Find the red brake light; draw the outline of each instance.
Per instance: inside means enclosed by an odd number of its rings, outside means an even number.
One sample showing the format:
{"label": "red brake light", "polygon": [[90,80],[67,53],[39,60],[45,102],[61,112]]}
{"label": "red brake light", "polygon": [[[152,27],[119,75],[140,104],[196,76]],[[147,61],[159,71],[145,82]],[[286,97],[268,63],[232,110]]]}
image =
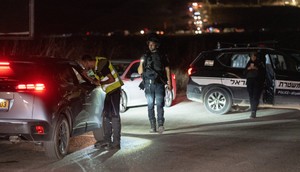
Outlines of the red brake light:
{"label": "red brake light", "polygon": [[35,126],[35,129],[38,134],[44,134],[45,132],[45,131],[43,126]]}
{"label": "red brake light", "polygon": [[176,79],[176,75],[174,74],[172,74],[172,78],[175,80]]}
{"label": "red brake light", "polygon": [[19,91],[36,91],[40,92],[44,90],[45,89],[45,85],[41,83],[36,83],[38,84],[21,84],[17,85],[16,89]]}
{"label": "red brake light", "polygon": [[9,65],[11,64],[9,62],[1,61],[0,62],[0,72],[1,76],[5,76],[13,74],[12,73],[12,71]]}
{"label": "red brake light", "polygon": [[0,60],[0,66],[9,66],[10,63],[8,62],[1,62]]}
{"label": "red brake light", "polygon": [[36,84],[35,86],[35,90],[38,91],[43,91],[45,89],[45,85],[43,84]]}

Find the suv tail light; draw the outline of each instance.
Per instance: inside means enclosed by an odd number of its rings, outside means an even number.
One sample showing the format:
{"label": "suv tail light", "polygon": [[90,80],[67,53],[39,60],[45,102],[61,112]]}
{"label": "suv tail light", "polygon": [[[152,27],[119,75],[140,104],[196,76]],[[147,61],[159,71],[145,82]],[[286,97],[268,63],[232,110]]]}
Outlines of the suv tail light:
{"label": "suv tail light", "polygon": [[11,75],[12,71],[10,67],[10,63],[9,62],[1,61],[0,62],[0,72],[1,76],[4,76]]}
{"label": "suv tail light", "polygon": [[36,133],[39,134],[45,134],[45,128],[43,126],[39,125],[35,126]]}
{"label": "suv tail light", "polygon": [[1,67],[4,66],[9,66],[10,63],[8,62],[4,62],[0,61],[0,65]]}
{"label": "suv tail light", "polygon": [[175,80],[176,79],[176,75],[174,74],[173,73],[171,77]]}
{"label": "suv tail light", "polygon": [[196,72],[195,68],[191,67],[190,67],[187,72],[189,76],[194,73]]}
{"label": "suv tail light", "polygon": [[19,84],[16,86],[16,90],[20,92],[34,91],[39,92],[43,92],[45,89],[45,85],[42,83],[37,83],[35,84]]}

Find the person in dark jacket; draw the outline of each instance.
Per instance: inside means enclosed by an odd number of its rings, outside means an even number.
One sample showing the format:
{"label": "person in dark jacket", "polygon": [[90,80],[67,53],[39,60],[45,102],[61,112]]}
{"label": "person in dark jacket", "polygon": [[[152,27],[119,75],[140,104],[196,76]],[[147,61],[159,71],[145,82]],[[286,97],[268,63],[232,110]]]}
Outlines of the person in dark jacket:
{"label": "person in dark jacket", "polygon": [[151,127],[150,132],[157,132],[156,125],[156,120],[154,110],[155,102],[157,107],[157,114],[158,132],[161,134],[164,130],[164,124],[165,120],[164,115],[164,109],[165,85],[167,85],[167,89],[172,89],[171,73],[170,71],[169,62],[167,58],[159,49],[160,42],[158,38],[153,36],[148,39],[147,43],[149,50],[142,56],[140,64],[138,69],[138,73],[142,75],[144,83],[145,94],[147,99],[148,107],[148,115]]}
{"label": "person in dark jacket", "polygon": [[246,72],[246,76],[247,80],[246,84],[247,86],[247,90],[249,94],[250,105],[251,109],[251,114],[250,118],[256,118],[256,114],[257,108],[259,104],[260,97],[263,90],[264,83],[265,79],[265,67],[264,63],[262,59],[258,59],[257,56],[258,54],[255,52],[250,55],[250,59],[245,68]]}

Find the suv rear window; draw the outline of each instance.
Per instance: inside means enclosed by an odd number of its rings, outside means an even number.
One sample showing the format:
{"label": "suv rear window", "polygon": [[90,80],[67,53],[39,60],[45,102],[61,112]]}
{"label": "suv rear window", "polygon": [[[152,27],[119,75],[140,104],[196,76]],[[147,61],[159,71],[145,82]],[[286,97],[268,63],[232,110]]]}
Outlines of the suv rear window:
{"label": "suv rear window", "polygon": [[46,66],[41,66],[31,63],[15,63],[9,62],[11,63],[5,66],[1,66],[1,69],[0,78],[5,78],[19,80],[26,80],[30,78],[40,78],[44,76],[46,76],[45,70],[42,68],[46,68]]}

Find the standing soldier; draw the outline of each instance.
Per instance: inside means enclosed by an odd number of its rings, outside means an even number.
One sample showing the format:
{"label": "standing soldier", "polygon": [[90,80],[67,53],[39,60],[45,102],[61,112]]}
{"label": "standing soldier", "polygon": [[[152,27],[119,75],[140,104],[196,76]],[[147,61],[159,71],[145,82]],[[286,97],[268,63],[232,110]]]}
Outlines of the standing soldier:
{"label": "standing soldier", "polygon": [[[81,60],[82,60],[82,64],[86,70],[93,70],[93,71],[97,79],[98,80],[94,80],[94,84],[101,86],[106,93],[106,95],[103,113],[104,117],[104,141],[98,141],[95,145],[95,147],[102,147],[108,149],[120,149],[121,125],[119,110],[121,87],[123,83],[112,65],[109,60],[103,57],[99,57],[93,58],[88,55],[84,55]],[[111,139],[113,135],[113,140]]]}
{"label": "standing soldier", "polygon": [[148,107],[148,116],[150,123],[151,127],[150,132],[157,132],[156,123],[156,119],[154,109],[155,102],[157,107],[157,114],[158,132],[161,134],[164,130],[164,124],[165,120],[164,115],[164,105],[165,89],[165,85],[167,85],[168,89],[172,90],[172,84],[170,71],[169,62],[166,56],[159,51],[160,41],[156,36],[151,36],[147,42],[149,50],[142,56],[140,64],[138,68],[138,73],[142,75],[145,89],[145,94],[147,99]]}

